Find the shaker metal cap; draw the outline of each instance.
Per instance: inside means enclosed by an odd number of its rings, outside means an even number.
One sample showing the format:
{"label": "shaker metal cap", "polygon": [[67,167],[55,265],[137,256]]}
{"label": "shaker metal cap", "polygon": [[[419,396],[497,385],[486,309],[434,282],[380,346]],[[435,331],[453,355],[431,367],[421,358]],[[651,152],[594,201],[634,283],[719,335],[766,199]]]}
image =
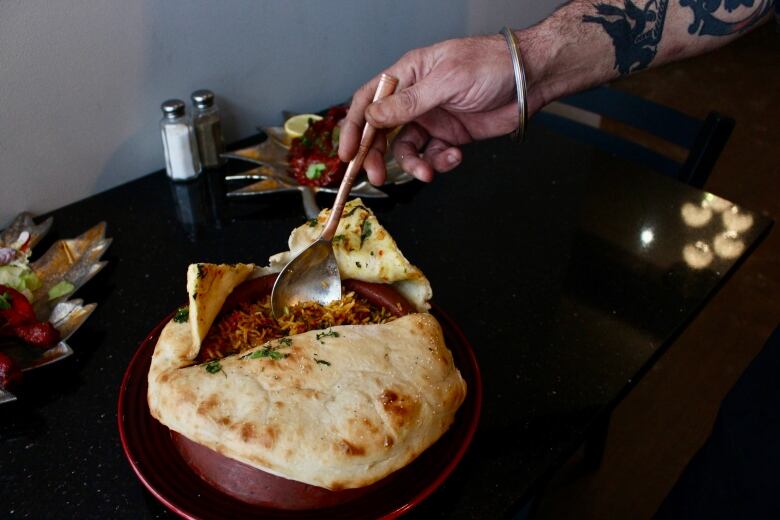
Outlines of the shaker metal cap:
{"label": "shaker metal cap", "polygon": [[191,98],[196,107],[201,109],[209,107],[213,105],[214,101],[214,93],[209,90],[202,89],[194,91],[191,95]]}
{"label": "shaker metal cap", "polygon": [[167,117],[172,118],[179,117],[185,114],[185,106],[184,102],[178,99],[169,99],[161,104],[161,110]]}

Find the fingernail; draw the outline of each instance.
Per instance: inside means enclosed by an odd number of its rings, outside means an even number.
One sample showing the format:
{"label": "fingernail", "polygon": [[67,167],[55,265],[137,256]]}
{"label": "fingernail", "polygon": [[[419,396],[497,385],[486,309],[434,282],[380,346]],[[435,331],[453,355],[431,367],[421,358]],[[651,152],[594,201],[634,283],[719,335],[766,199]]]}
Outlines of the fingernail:
{"label": "fingernail", "polygon": [[456,164],[459,160],[456,154],[450,153],[451,154],[447,154],[446,159],[449,165],[450,164]]}

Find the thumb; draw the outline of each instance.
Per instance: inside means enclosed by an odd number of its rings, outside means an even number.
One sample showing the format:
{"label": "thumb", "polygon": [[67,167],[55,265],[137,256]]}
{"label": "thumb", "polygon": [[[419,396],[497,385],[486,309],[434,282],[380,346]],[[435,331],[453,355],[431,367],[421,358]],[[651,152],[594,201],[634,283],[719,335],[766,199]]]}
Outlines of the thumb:
{"label": "thumb", "polygon": [[365,114],[366,119],[373,127],[388,128],[399,126],[412,121],[444,102],[444,98],[442,94],[442,89],[434,87],[430,81],[423,80],[379,101],[373,103],[367,107]]}

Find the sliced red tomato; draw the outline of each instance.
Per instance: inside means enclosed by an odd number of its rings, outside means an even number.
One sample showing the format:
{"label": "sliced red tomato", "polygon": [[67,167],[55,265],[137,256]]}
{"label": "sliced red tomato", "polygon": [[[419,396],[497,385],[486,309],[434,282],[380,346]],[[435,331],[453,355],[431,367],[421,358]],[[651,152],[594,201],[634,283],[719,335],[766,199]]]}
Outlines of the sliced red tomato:
{"label": "sliced red tomato", "polygon": [[0,326],[4,325],[14,326],[33,321],[37,321],[31,304],[23,294],[12,288],[4,285],[0,285]]}
{"label": "sliced red tomato", "polygon": [[29,344],[38,347],[47,349],[52,347],[60,341],[60,333],[51,323],[38,321],[34,313],[33,307],[23,294],[9,287],[0,284],[0,336],[16,337]]}

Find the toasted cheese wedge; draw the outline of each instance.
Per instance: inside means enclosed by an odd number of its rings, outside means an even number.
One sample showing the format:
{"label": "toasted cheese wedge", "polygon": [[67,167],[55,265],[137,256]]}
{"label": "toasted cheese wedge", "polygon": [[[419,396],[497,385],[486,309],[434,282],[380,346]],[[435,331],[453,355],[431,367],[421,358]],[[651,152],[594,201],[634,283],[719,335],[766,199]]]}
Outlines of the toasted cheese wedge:
{"label": "toasted cheese wedge", "polygon": [[247,279],[255,268],[255,264],[219,264],[199,263],[189,265],[187,273],[187,290],[189,298],[189,321],[191,329],[192,347],[188,353],[191,359],[197,355],[201,344],[214,320],[219,313],[226,299],[235,287]]}
{"label": "toasted cheese wedge", "polygon": [[[376,283],[392,284],[418,311],[427,311],[430,307],[428,301],[432,296],[432,290],[429,282],[420,269],[410,263],[402,253],[395,241],[377,219],[371,210],[362,204],[361,199],[353,199],[346,204],[342,217],[333,240],[334,251],[342,279],[353,279]],[[275,255],[270,258],[270,266],[261,270],[258,274],[280,271],[288,262],[317,239],[321,233],[330,213],[330,209],[324,209],[317,218],[293,230],[289,239],[290,251]]]}

